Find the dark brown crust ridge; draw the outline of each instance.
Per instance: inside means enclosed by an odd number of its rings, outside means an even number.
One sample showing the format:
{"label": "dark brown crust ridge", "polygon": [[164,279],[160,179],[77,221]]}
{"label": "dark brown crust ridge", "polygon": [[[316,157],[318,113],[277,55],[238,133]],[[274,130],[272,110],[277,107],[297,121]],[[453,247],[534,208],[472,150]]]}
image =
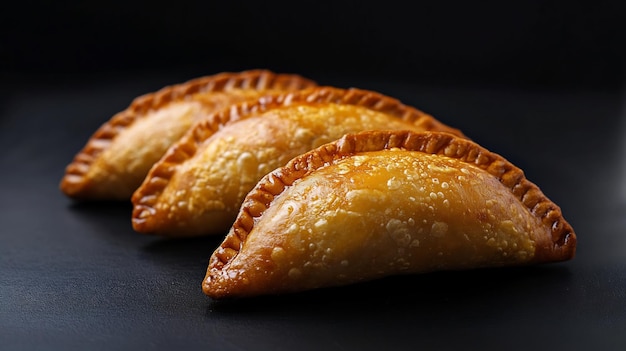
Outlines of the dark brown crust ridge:
{"label": "dark brown crust ridge", "polygon": [[91,166],[100,154],[109,146],[119,133],[149,112],[156,110],[176,101],[181,101],[192,95],[199,93],[226,91],[237,89],[254,89],[258,90],[275,89],[300,89],[318,85],[313,81],[295,74],[280,74],[267,70],[258,69],[239,72],[225,72],[214,75],[197,78],[178,84],[165,87],[155,92],[146,94],[135,98],[128,108],[116,114],[93,134],[83,149],[77,153],[73,160],[66,168],[65,174],[60,184],[60,189],[68,196],[78,196],[84,185],[85,178]]}
{"label": "dark brown crust ridge", "polygon": [[143,212],[152,213],[159,198],[174,173],[176,165],[180,164],[193,157],[201,144],[226,124],[277,108],[299,104],[325,104],[356,105],[387,114],[428,130],[445,131],[460,136],[464,136],[460,130],[453,128],[442,123],[430,115],[410,106],[406,105],[394,98],[376,92],[354,88],[344,89],[326,86],[322,86],[290,92],[263,96],[256,101],[234,104],[229,108],[215,113],[208,118],[198,123],[193,127],[175,144],[168,151],[158,163],[151,170],[145,181],[133,195],[132,200],[134,204],[132,219],[135,230],[141,231],[145,221],[142,217]]}
{"label": "dark brown crust ridge", "polygon": [[285,166],[271,172],[264,177],[247,196],[235,221],[230,232],[210,260],[208,271],[216,274],[236,256],[254,226],[255,219],[261,216],[266,209],[270,207],[273,199],[297,181],[318,169],[350,156],[358,153],[396,148],[445,156],[457,159],[482,169],[495,177],[519,199],[532,214],[551,230],[551,242],[537,242],[537,253],[533,259],[533,263],[562,261],[574,258],[577,238],[571,225],[564,219],[560,208],[546,197],[536,185],[525,178],[523,171],[515,166],[499,155],[489,151],[469,140],[443,132],[427,132],[419,133],[407,131],[369,131],[345,135],[340,139],[303,154],[293,159]]}

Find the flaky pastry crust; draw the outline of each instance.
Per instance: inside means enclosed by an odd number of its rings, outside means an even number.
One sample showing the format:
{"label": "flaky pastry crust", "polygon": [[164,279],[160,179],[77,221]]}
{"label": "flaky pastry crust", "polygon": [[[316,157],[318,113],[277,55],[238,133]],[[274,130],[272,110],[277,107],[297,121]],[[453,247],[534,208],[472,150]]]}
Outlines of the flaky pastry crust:
{"label": "flaky pastry crust", "polygon": [[375,129],[437,130],[462,135],[461,131],[450,127],[414,107],[408,106],[395,99],[376,92],[359,89],[344,89],[333,87],[316,87],[308,89],[263,97],[255,101],[248,101],[218,112],[194,126],[180,139],[152,169],[132,198],[134,206],[132,221],[134,229],[139,232],[169,236],[195,236],[225,233],[231,226],[245,196],[261,177],[277,167],[282,166],[294,156],[336,139],[347,133]]}
{"label": "flaky pastry crust", "polygon": [[234,103],[258,97],[263,94],[295,90],[315,86],[315,82],[295,74],[280,74],[261,69],[239,72],[227,72],[195,79],[179,84],[165,87],[156,92],[135,98],[128,108],[116,114],[93,134],[84,147],[67,167],[59,187],[69,197],[86,200],[129,200],[132,194],[141,183],[152,166],[176,140],[197,121],[210,113]]}
{"label": "flaky pastry crust", "polygon": [[347,135],[338,140],[301,155],[263,177],[247,196],[227,237],[212,255],[202,287],[206,294],[215,299],[293,292],[370,280],[391,275],[564,261],[575,257],[576,237],[573,229],[563,217],[560,208],[546,197],[536,185],[525,178],[524,172],[500,156],[467,139],[441,132],[372,131]]}

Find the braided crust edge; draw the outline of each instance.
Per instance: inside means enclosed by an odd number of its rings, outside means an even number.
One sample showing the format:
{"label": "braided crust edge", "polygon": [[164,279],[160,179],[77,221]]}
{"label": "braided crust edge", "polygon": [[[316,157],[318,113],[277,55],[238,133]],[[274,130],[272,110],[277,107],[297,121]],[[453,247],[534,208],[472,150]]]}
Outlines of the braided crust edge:
{"label": "braided crust edge", "polygon": [[327,166],[347,157],[360,153],[395,148],[444,156],[457,159],[482,169],[495,177],[536,217],[551,231],[551,243],[540,243],[532,262],[562,261],[574,258],[577,238],[572,227],[563,217],[560,208],[545,196],[537,186],[525,178],[523,171],[515,166],[498,154],[489,151],[472,141],[444,132],[425,132],[419,133],[408,131],[368,131],[346,135],[340,139],[303,154],[291,160],[288,164],[269,173],[249,192],[229,233],[220,246],[211,257],[208,271],[219,271],[236,256],[254,226],[255,222],[271,204],[276,197],[297,181],[323,167]]}
{"label": "braided crust edge", "polygon": [[215,113],[195,125],[175,144],[168,151],[158,163],[154,165],[144,182],[133,195],[132,200],[134,204],[133,215],[133,224],[138,227],[142,225],[144,213],[154,213],[154,207],[176,170],[176,166],[183,163],[193,157],[204,142],[225,125],[280,107],[302,104],[333,104],[362,106],[372,110],[384,113],[421,127],[425,130],[445,131],[460,136],[464,136],[460,130],[446,125],[429,115],[411,106],[405,105],[397,99],[372,91],[354,88],[345,89],[327,86],[322,86],[285,93],[273,94],[264,96],[255,101],[235,104],[228,108]]}
{"label": "braided crust edge", "polygon": [[66,167],[65,174],[60,184],[61,190],[70,196],[78,195],[87,179],[87,175],[91,166],[103,151],[107,149],[118,135],[136,121],[144,117],[150,112],[161,108],[173,102],[182,101],[196,94],[211,92],[221,92],[236,89],[254,89],[258,90],[275,89],[301,89],[318,85],[314,81],[295,74],[281,74],[262,69],[257,69],[238,72],[224,72],[213,75],[193,79],[186,82],[165,87],[155,92],[146,94],[135,98],[128,108],[116,114],[95,131],[81,151],[77,153],[71,163]]}

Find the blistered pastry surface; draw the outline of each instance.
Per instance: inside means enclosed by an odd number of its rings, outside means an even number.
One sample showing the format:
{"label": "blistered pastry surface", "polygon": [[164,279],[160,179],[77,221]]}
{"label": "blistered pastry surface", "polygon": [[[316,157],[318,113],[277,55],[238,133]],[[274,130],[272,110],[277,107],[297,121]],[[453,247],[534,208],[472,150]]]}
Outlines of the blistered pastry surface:
{"label": "blistered pastry surface", "polygon": [[[463,136],[461,132],[440,122],[431,116],[413,107],[403,104],[398,100],[375,92],[359,89],[343,89],[332,87],[315,87],[281,94],[266,95],[256,101],[233,105],[228,109],[221,110],[209,118],[197,124],[182,137],[154,167],[144,182],[133,195],[133,226],[136,231],[165,235],[190,236],[219,233],[226,231],[232,223],[243,197],[264,174],[281,165],[294,156],[340,137],[345,133],[371,129],[441,130]],[[184,178],[185,184],[193,186],[191,179],[213,178],[202,194],[187,191],[180,186],[177,177]],[[224,142],[231,146],[229,150],[208,148],[206,144]],[[229,171],[239,172],[234,165],[242,163],[250,173],[234,176]],[[212,170],[196,164],[214,161],[220,166]],[[206,203],[205,210],[190,204]],[[195,195],[201,202],[189,198]],[[214,155],[197,155],[221,152]],[[209,171],[211,176],[203,175]]]}
{"label": "blistered pastry surface", "polygon": [[[225,233],[231,225],[245,196],[264,175],[276,168],[285,164],[293,157],[336,139],[347,133],[365,130],[390,129],[423,130],[421,125],[415,125],[364,106],[354,105],[302,103],[282,106],[224,125],[195,149],[193,156],[178,165],[169,181],[158,198],[147,198],[155,203],[148,209],[137,206],[134,223],[135,229],[144,232],[155,232],[166,235],[200,235],[212,233]],[[144,189],[140,188],[134,197],[136,205],[144,202],[139,197]]]}
{"label": "blistered pastry surface", "polygon": [[[523,172],[504,159],[467,140],[442,133],[370,132],[348,136],[296,158],[286,166],[267,175],[248,196],[228,236],[212,256],[203,286],[204,292],[213,297],[240,296],[307,289],[319,286],[336,285],[395,273],[567,260],[573,258],[577,239],[572,228],[563,218],[558,207],[543,195],[540,190],[523,176]],[[361,262],[361,254],[377,264],[350,264]],[[408,153],[393,148],[411,150],[406,160],[396,160]],[[371,157],[386,149],[385,157]],[[308,270],[316,265],[320,270]]]}
{"label": "blistered pastry surface", "polygon": [[423,154],[419,159],[395,150],[347,158],[311,174],[283,192],[260,218],[246,240],[245,248],[227,265],[230,280],[237,271],[250,272],[253,266],[267,267],[267,271],[262,273],[266,290],[275,287],[307,289],[350,282],[406,272],[415,273],[440,269],[459,269],[489,265],[495,266],[529,261],[535,252],[534,237],[545,233],[535,234],[535,230],[547,231],[495,178],[470,165],[459,166],[455,159]]}
{"label": "blistered pastry surface", "polygon": [[181,137],[191,124],[211,112],[237,102],[259,96],[262,92],[283,91],[313,86],[315,83],[298,75],[277,74],[264,70],[252,70],[239,73],[226,73],[195,79],[185,83],[164,88],[157,92],[139,97],[126,110],[119,113],[97,130],[84,147],[67,167],[65,175],[60,184],[61,190],[69,196],[80,198],[103,199],[129,199],[133,192],[141,183],[151,166],[160,158],[170,145]]}

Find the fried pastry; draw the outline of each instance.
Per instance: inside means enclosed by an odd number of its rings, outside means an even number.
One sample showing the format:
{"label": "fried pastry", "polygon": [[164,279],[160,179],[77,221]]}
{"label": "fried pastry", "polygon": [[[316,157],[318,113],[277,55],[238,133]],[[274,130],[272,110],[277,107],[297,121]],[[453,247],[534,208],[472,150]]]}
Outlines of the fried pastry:
{"label": "fried pastry", "polygon": [[136,98],[127,109],[115,115],[95,132],[84,147],[67,167],[66,172],[60,184],[61,190],[70,197],[87,200],[129,200],[133,193],[141,183],[154,163],[159,160],[170,146],[176,141],[197,121],[213,112],[237,102],[255,98],[264,94],[296,90],[317,85],[312,81],[295,74],[279,74],[266,70],[250,70],[237,73],[227,72],[195,79],[181,84],[166,87],[156,92]]}
{"label": "fried pastry", "polygon": [[358,89],[343,89],[332,87],[317,87],[278,95],[263,97],[255,102],[250,102],[234,105],[197,124],[169,150],[163,158],[156,164],[131,199],[134,205],[132,223],[135,231],[168,236],[193,236],[217,234],[225,234],[233,223],[244,197],[265,174],[284,164],[297,155],[336,139],[349,132],[379,129],[398,129],[419,131],[430,130],[441,130],[462,135],[460,131],[445,125],[431,116],[390,97],[375,92]]}
{"label": "fried pastry", "polygon": [[286,293],[354,283],[394,275],[439,271],[523,265],[567,260],[574,257],[577,236],[564,218],[559,207],[548,199],[535,184],[526,179],[522,171],[503,158],[466,139],[440,132],[374,131],[349,135],[299,156],[265,176],[247,196],[228,235],[211,257],[202,288],[213,299]]}

